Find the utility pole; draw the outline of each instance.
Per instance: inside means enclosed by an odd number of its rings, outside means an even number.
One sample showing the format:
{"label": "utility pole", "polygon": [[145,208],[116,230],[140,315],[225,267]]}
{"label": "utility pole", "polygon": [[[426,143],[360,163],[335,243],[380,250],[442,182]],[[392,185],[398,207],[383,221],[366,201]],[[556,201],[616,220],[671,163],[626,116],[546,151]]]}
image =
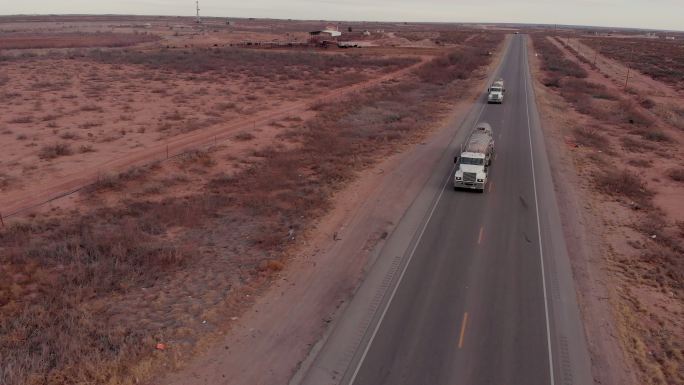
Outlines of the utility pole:
{"label": "utility pole", "polygon": [[196,0],[196,23],[201,23],[201,21],[199,11],[200,11],[199,4],[199,0]]}
{"label": "utility pole", "polygon": [[598,51],[600,47],[600,45],[594,49],[595,53],[593,62],[593,66],[596,67],[597,57]]}
{"label": "utility pole", "polygon": [[634,48],[632,46],[632,48],[630,52],[630,59],[627,63],[627,72],[624,87],[626,90],[628,82],[631,68],[631,60],[632,62]]}

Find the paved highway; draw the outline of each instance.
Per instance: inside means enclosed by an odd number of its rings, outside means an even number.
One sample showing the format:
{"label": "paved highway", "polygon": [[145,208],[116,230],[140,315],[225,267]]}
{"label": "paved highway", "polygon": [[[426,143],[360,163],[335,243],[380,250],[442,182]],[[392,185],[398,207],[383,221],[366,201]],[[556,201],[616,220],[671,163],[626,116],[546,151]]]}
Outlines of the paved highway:
{"label": "paved highway", "polygon": [[[460,127],[455,128],[454,141],[446,147],[443,163],[395,231],[371,268],[367,279],[330,334],[315,350],[301,382],[307,384],[401,385],[406,384],[586,385],[591,383],[588,354],[580,320],[543,137],[536,108],[527,58],[527,36],[512,36],[494,78],[504,78],[506,88],[503,105],[486,105],[484,95]],[[452,190],[453,158],[469,129],[477,120],[490,123],[494,131],[497,152],[490,171],[490,181],[484,194]]]}

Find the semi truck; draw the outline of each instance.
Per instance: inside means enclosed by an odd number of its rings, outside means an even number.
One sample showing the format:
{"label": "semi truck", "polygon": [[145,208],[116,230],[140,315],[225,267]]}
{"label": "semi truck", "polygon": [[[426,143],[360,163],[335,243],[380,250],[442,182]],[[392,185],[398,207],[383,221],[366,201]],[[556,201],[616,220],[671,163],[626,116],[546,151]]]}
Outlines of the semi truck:
{"label": "semi truck", "polygon": [[501,78],[492,84],[488,89],[488,103],[499,103],[499,104],[503,103],[504,96],[505,90],[504,86],[504,82]]}
{"label": "semi truck", "polygon": [[482,122],[477,124],[470,134],[461,149],[460,155],[455,157],[454,161],[458,166],[454,176],[454,190],[465,189],[473,189],[483,193],[488,179],[488,171],[491,164],[494,151],[494,142],[492,129],[489,124]]}

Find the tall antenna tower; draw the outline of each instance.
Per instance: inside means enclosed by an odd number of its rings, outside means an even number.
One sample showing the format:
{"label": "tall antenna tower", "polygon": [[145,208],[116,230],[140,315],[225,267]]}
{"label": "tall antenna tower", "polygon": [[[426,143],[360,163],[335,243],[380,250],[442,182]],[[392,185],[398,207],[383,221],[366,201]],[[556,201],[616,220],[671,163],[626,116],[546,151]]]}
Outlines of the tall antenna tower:
{"label": "tall antenna tower", "polygon": [[201,21],[199,11],[200,11],[199,4],[199,0],[196,0],[196,23],[201,23]]}

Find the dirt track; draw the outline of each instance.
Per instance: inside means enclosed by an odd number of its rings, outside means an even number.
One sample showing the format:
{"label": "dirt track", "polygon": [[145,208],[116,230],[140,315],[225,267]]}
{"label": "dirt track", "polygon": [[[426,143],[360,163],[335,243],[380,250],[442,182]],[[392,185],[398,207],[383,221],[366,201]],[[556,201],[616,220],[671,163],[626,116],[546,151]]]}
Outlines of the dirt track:
{"label": "dirt track", "polygon": [[243,130],[249,130],[261,127],[282,118],[304,112],[313,104],[338,98],[357,91],[391,80],[401,77],[428,61],[431,56],[419,56],[419,62],[403,69],[360,83],[338,89],[309,100],[287,103],[276,109],[271,109],[255,115],[250,118],[237,120],[224,124],[220,124],[208,129],[177,136],[162,143],[137,151],[133,151],[123,157],[96,164],[88,165],[79,171],[64,176],[54,177],[46,179],[39,185],[32,187],[30,195],[23,191],[12,192],[1,197],[0,201],[1,213],[4,218],[12,217],[56,199],[69,195],[94,182],[102,175],[119,173],[131,167],[143,165],[158,160],[163,160],[183,153],[188,150],[202,147],[229,140],[237,132]]}

